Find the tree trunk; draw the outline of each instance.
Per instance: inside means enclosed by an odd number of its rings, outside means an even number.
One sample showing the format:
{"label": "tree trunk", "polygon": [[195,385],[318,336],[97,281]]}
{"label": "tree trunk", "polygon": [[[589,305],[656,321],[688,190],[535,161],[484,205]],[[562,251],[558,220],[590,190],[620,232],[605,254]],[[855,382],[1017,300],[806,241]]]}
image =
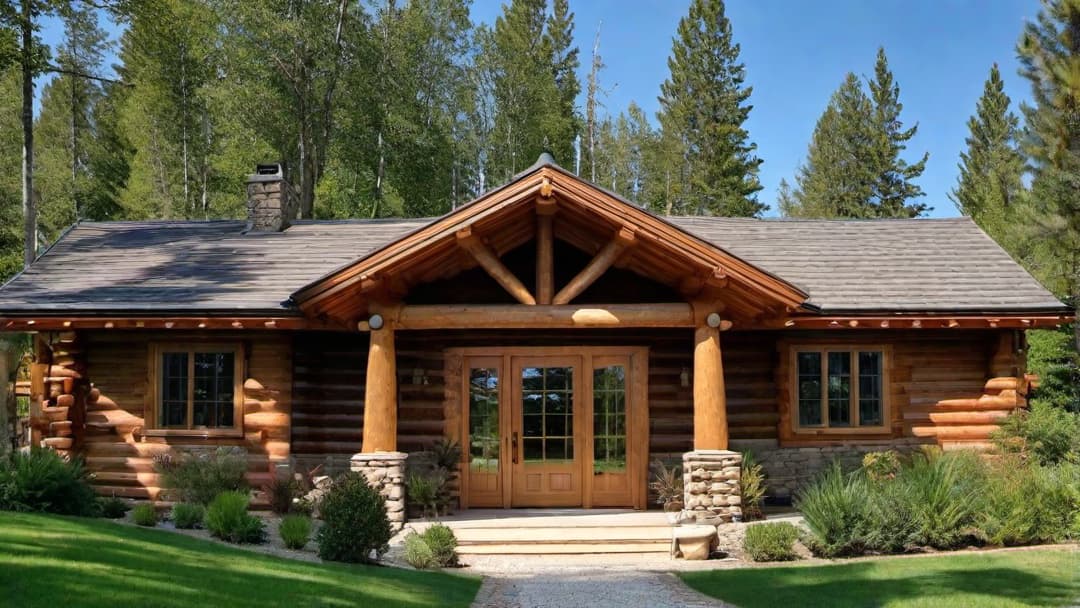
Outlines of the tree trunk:
{"label": "tree trunk", "polygon": [[22,42],[21,57],[22,79],[22,119],[23,141],[22,172],[22,203],[24,218],[24,267],[30,266],[36,258],[37,244],[37,223],[36,206],[33,197],[33,97],[34,93],[33,46],[32,0],[22,0]]}

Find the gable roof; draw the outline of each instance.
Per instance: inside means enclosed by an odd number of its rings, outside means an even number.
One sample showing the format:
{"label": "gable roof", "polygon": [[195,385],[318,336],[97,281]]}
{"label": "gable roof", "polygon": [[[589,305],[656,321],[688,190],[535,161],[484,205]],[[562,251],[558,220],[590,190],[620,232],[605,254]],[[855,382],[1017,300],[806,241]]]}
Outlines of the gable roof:
{"label": "gable roof", "polygon": [[452,233],[462,224],[454,219],[477,217],[490,210],[494,213],[515,192],[535,195],[540,182],[525,179],[542,171],[578,196],[595,199],[608,215],[630,214],[685,246],[700,247],[705,261],[721,261],[743,279],[769,283],[776,293],[822,314],[957,313],[1020,314],[1067,313],[1071,310],[1053,296],[968,218],[895,220],[793,220],[655,216],[604,190],[583,181],[544,158],[508,183],[442,218],[327,221],[297,221],[284,232],[244,233],[245,221],[86,222],[75,226],[27,269],[0,288],[0,316],[43,315],[300,315],[294,296],[304,298],[326,282],[392,250],[416,235]]}

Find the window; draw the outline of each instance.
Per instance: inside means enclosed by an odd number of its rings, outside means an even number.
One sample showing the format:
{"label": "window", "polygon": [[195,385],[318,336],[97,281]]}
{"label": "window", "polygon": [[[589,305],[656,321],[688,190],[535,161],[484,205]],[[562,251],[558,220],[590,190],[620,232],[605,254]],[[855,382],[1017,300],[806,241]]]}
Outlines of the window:
{"label": "window", "polygon": [[152,347],[152,362],[155,373],[155,403],[147,425],[154,432],[229,434],[242,432],[242,349],[236,345],[206,344],[157,344]]}
{"label": "window", "polygon": [[862,431],[866,430],[885,431],[887,416],[884,389],[885,350],[879,347],[849,348],[816,347],[794,347],[793,352],[795,405],[797,410],[794,420],[796,431]]}

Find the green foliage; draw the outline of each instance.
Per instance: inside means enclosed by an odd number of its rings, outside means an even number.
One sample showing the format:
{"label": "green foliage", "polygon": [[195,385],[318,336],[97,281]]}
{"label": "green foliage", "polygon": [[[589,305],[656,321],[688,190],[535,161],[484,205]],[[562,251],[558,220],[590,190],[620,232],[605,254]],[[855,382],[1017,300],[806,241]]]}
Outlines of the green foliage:
{"label": "green foliage", "polygon": [[98,499],[98,510],[101,517],[109,519],[115,519],[122,518],[131,508],[127,501],[115,496],[110,497],[102,497]]}
{"label": "green foliage", "polygon": [[300,496],[301,492],[299,484],[295,478],[278,476],[263,488],[268,499],[272,512],[279,515],[284,515],[293,511],[296,507],[296,499]]}
{"label": "green foliage", "polygon": [[1022,179],[1026,161],[1019,149],[1018,138],[1020,134],[1019,118],[1010,110],[1011,99],[1005,92],[998,65],[994,63],[984,87],[984,91],[976,106],[976,114],[968,120],[967,152],[961,153],[957,185],[949,195],[962,213],[969,216],[1004,248],[1016,255],[1020,252],[1020,239],[1015,238],[1014,222],[1024,221],[1023,213],[1026,191]]}
{"label": "green foliage", "polygon": [[650,466],[652,478],[649,484],[649,489],[656,494],[657,504],[666,505],[670,503],[677,503],[682,504],[684,500],[684,492],[682,467],[678,465],[668,466],[662,461],[658,459],[652,462]]}
{"label": "green foliage", "polygon": [[392,531],[386,511],[385,500],[378,491],[369,486],[365,477],[355,473],[347,473],[337,479],[320,504],[319,509],[323,523],[316,535],[320,557],[327,560],[350,562],[371,562],[373,553],[378,557],[387,550]]}
{"label": "green foliage", "polygon": [[183,502],[191,502],[207,505],[223,492],[232,491],[246,491],[249,487],[246,479],[247,463],[247,454],[242,448],[228,447],[219,447],[212,450],[188,451],[178,451],[174,453],[166,453],[155,457],[155,468],[162,476],[163,485],[176,500]]}
{"label": "green foliage", "polygon": [[132,514],[132,518],[135,524],[144,527],[153,527],[157,525],[158,521],[158,516],[154,505],[149,503],[140,503],[134,507]]}
{"label": "green foliage", "polygon": [[310,539],[312,527],[312,521],[309,516],[301,515],[287,515],[280,522],[278,531],[286,547],[296,550],[300,550],[304,548]]}
{"label": "green foliage", "polygon": [[723,0],[692,0],[687,15],[680,20],[668,63],[670,74],[661,87],[659,120],[670,146],[665,170],[670,172],[678,190],[673,190],[666,201],[667,213],[695,214],[746,217],[757,216],[768,207],[758,201],[756,193],[762,189],[758,175],[762,160],[755,155],[756,148],[744,126],[752,107],[748,102],[753,88],[745,85],[746,76],[745,65],[739,61],[740,45],[734,42],[731,24],[726,16]]}
{"label": "green foliage", "polygon": [[206,516],[206,510],[203,505],[196,503],[178,503],[173,506],[171,514],[171,518],[176,528],[181,529],[192,529],[201,526]]}
{"label": "green foliage", "polygon": [[442,488],[445,483],[445,476],[437,472],[419,473],[413,472],[406,480],[406,490],[409,503],[421,507],[423,517],[429,514],[434,516],[438,515],[439,507],[439,498]]}
{"label": "green foliage", "polygon": [[1029,371],[1039,377],[1039,386],[1035,396],[1037,400],[1057,408],[1080,414],[1080,356],[1076,351],[1074,339],[1074,324],[1064,324],[1061,328],[1054,330],[1032,330],[1027,332],[1028,346],[1027,360]]}
{"label": "green foliage", "polygon": [[433,551],[426,541],[422,538],[420,534],[414,531],[406,535],[403,544],[405,561],[414,568],[421,570],[431,569],[436,567],[436,563]]}
{"label": "green foliage", "polygon": [[994,465],[981,509],[979,526],[987,541],[996,545],[1017,545],[1064,541],[1080,538],[1080,466],[1074,462],[1064,462],[1054,466],[1045,466],[1021,460],[1016,457],[1008,457]]}
{"label": "green foliage", "polygon": [[867,509],[871,493],[864,476],[845,473],[838,463],[833,463],[814,483],[802,489],[795,501],[795,506],[802,514],[809,533],[805,544],[816,554],[827,557],[833,557],[862,554],[866,546],[866,532],[870,524]]}
{"label": "green foliage", "polygon": [[879,47],[873,78],[867,80],[868,93],[855,73],[849,72],[831,99],[815,128],[804,165],[798,170],[796,191],[781,191],[780,210],[785,216],[815,218],[880,218],[917,217],[930,210],[925,204],[912,201],[925,193],[913,182],[922,174],[928,157],[927,153],[917,162],[909,164],[901,155],[908,141],[916,135],[917,126],[903,129],[900,114],[903,107],[899,100],[899,88],[893,78],[884,50]]}
{"label": "green foliage", "polygon": [[81,462],[77,460],[66,461],[53,451],[49,449],[35,447],[28,452],[15,452],[0,462],[0,510],[45,512],[69,515],[94,516],[98,513],[99,502],[88,482],[88,476]]}
{"label": "green foliage", "polygon": [[423,569],[453,567],[458,564],[457,547],[457,540],[452,530],[445,525],[436,523],[430,526],[421,533],[412,532],[404,539],[405,560],[416,569]]}
{"label": "green foliage", "polygon": [[765,482],[765,476],[763,468],[750,451],[744,451],[742,455],[740,478],[740,495],[742,499],[742,510],[744,519],[748,521],[765,518],[761,509],[767,489]]}
{"label": "green foliage", "polygon": [[755,561],[761,562],[768,561],[791,561],[799,558],[793,547],[800,534],[799,529],[791,523],[784,522],[758,524],[747,527],[743,545],[744,551]]}
{"label": "green foliage", "polygon": [[915,543],[942,549],[955,548],[970,536],[970,528],[978,511],[978,506],[984,487],[982,465],[977,454],[969,451],[959,451],[947,454],[915,454],[908,465],[903,468],[896,481],[906,486],[909,501],[906,506],[916,525]]}
{"label": "green foliage", "polygon": [[882,452],[870,452],[865,455],[862,462],[862,468],[870,479],[874,481],[878,481],[895,478],[901,467],[901,462],[899,456],[895,451],[890,450]]}
{"label": "green foliage", "polygon": [[999,430],[993,434],[994,441],[1002,452],[1019,454],[1032,457],[1042,464],[1055,464],[1065,460],[1070,453],[1080,454],[1080,415],[1059,408],[1040,400],[1034,400],[1030,405],[1030,410],[1017,409],[1002,422]]}
{"label": "green foliage", "polygon": [[266,537],[263,520],[248,513],[249,497],[246,493],[237,491],[227,491],[221,493],[212,501],[207,509],[205,519],[205,525],[212,535],[232,543],[265,543]]}

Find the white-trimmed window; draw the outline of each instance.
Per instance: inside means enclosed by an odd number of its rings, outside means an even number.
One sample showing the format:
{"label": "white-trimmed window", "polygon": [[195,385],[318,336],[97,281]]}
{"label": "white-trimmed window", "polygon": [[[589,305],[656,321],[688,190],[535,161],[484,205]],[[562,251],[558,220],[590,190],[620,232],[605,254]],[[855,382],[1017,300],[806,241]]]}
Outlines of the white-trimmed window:
{"label": "white-trimmed window", "polygon": [[182,344],[158,343],[151,347],[151,361],[153,372],[153,409],[146,424],[151,431],[161,433],[238,434],[242,432],[243,399],[242,392],[243,349],[239,344],[197,343]]}
{"label": "white-trimmed window", "polygon": [[819,432],[886,431],[888,426],[887,380],[886,376],[888,351],[882,346],[794,346],[791,351],[793,410],[792,415],[794,430]]}

